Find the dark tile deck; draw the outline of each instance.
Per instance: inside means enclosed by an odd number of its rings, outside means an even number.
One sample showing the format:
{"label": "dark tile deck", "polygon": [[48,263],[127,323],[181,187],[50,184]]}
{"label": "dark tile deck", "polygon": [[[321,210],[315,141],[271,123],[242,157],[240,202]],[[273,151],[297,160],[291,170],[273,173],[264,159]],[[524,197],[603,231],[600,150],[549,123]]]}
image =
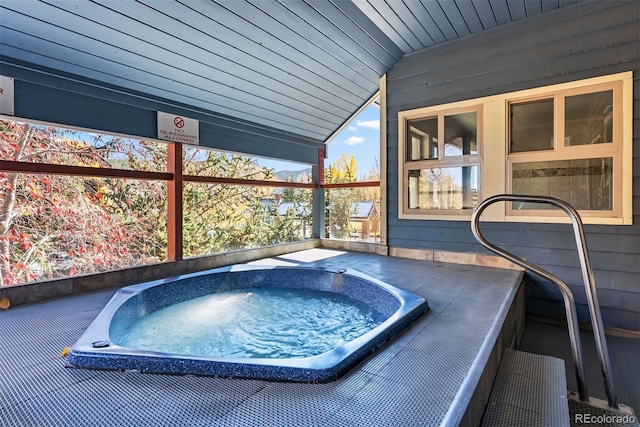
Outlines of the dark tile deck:
{"label": "dark tile deck", "polygon": [[482,372],[499,337],[498,333],[518,290],[521,273],[517,271],[422,261],[324,249],[312,249],[257,262],[322,266],[336,268],[350,267],[427,298],[431,307],[430,311],[339,380],[325,384],[301,384],[204,377],[141,374],[132,372],[95,371],[67,368],[61,350],[75,342],[115,291],[107,290],[14,307],[0,313],[0,426],[242,426],[259,425],[296,426],[423,426],[456,425],[469,422],[464,415],[473,392],[483,395],[491,388]]}
{"label": "dark tile deck", "polygon": [[[612,375],[619,403],[626,405],[632,408],[636,416],[640,415],[640,338],[607,335],[606,339],[612,368]],[[568,333],[566,326],[560,326],[528,320],[522,343],[521,350],[555,357],[565,360],[565,364],[567,380],[567,386],[570,391],[577,392],[577,386]],[[581,335],[586,380],[590,396],[606,401],[606,395],[594,338],[592,332],[582,330]]]}

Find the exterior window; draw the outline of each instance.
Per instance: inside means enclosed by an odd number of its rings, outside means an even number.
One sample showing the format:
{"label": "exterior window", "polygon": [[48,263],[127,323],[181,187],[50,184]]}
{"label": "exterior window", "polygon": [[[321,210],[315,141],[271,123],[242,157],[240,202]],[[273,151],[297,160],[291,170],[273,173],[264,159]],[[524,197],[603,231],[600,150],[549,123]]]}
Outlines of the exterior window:
{"label": "exterior window", "polygon": [[554,115],[553,99],[546,99],[537,101],[512,104],[510,107],[511,125],[510,130],[510,153],[534,151],[551,150],[553,149]]}
{"label": "exterior window", "polygon": [[[516,194],[550,196],[566,201],[578,210],[584,224],[617,225],[633,225],[633,72],[619,73],[461,101],[398,112],[398,215],[399,219],[456,220],[465,221],[470,219],[472,209],[484,198],[498,194]],[[483,213],[483,220],[498,222],[537,222],[560,223],[569,221],[564,212],[550,205],[514,202],[493,205]]]}
{"label": "exterior window", "polygon": [[472,209],[477,204],[477,166],[465,166],[467,167],[433,168],[414,170],[409,170],[409,209],[448,210]]}
{"label": "exterior window", "polygon": [[[622,129],[621,96],[622,86],[619,82],[602,85],[555,92],[542,99],[530,100],[520,100],[509,102],[510,119],[509,123],[508,188],[511,193],[557,197],[569,203],[579,210],[582,216],[615,216],[620,214],[622,208],[620,198],[614,195],[622,162]],[[506,214],[517,216],[554,216],[563,214],[552,207],[542,204],[512,203]]]}
{"label": "exterior window", "polygon": [[613,142],[613,90],[605,91],[565,97],[565,117],[564,121],[565,133],[564,146],[588,145]]}
{"label": "exterior window", "polygon": [[436,111],[430,114],[419,110],[399,113],[401,130],[399,134],[405,137],[399,145],[402,151],[400,154],[402,174],[402,198],[401,217],[419,218],[435,214],[467,214],[477,205],[480,179],[480,156],[479,143],[481,110],[477,106],[463,109]]}

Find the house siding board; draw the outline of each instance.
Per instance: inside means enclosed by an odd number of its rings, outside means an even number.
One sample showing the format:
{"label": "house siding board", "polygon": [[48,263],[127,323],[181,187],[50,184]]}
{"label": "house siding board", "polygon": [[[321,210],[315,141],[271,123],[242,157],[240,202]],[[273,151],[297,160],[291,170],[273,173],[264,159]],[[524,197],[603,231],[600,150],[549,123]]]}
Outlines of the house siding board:
{"label": "house siding board", "polygon": [[[563,303],[557,299],[535,298],[528,298],[526,301],[526,310],[540,316],[559,317],[559,313],[564,313]],[[610,309],[607,307],[601,307],[601,314],[604,324],[610,326],[618,328],[628,329],[628,325],[637,323],[638,314],[635,312],[617,309]],[[580,321],[586,321],[583,319],[589,319],[589,311],[587,305],[578,304],[576,308]]]}
{"label": "house siding board", "polygon": [[362,29],[367,34],[381,46],[386,51],[395,58],[401,58],[403,54],[402,49],[394,43],[392,39],[383,31],[351,0],[331,0],[331,2]]}
{"label": "house siding board", "polygon": [[[377,85],[380,75],[377,66],[371,66],[349,51],[348,47],[340,44],[341,38],[335,39],[331,37],[339,36],[338,32],[328,35],[323,33],[324,28],[317,28],[299,15],[302,10],[311,11],[309,7],[300,7],[298,13],[295,12],[295,4],[288,5],[287,3],[269,2],[258,0],[248,0],[254,7],[264,12],[267,16],[260,16],[257,22],[261,22],[265,19],[269,20],[274,19],[282,25],[269,27],[282,29],[282,34],[273,32],[274,36],[281,40],[286,40],[292,44],[292,34],[304,35],[305,43],[300,45],[299,50],[306,55],[310,53],[313,58],[317,57],[330,68],[333,60],[337,63],[348,62],[349,68],[358,77],[356,81],[365,79],[372,83]],[[300,2],[297,6],[303,6]]]}
{"label": "house siding board", "polygon": [[[527,247],[541,249],[551,247],[558,250],[571,250],[577,261],[575,238],[571,227],[568,223],[555,230],[547,228],[543,225],[527,224],[525,231],[523,223],[513,223],[514,227],[503,227],[504,223],[494,223],[495,226],[490,228],[488,223],[481,222],[481,232],[491,241],[502,246],[520,247],[525,239]],[[622,252],[638,244],[638,236],[630,234],[612,234],[601,231],[596,232],[593,228],[586,226],[586,239],[590,253],[611,251]]]}
{"label": "house siding board", "polygon": [[[615,307],[621,310],[631,312],[636,312],[640,311],[640,299],[634,297],[634,292],[629,292],[623,291],[598,288],[598,299],[601,306],[608,307]],[[548,282],[539,281],[528,279],[528,284],[527,289],[529,297],[552,299],[559,299],[560,295],[556,287]],[[587,305],[587,300],[584,286],[578,285],[569,287],[574,295],[576,303],[582,305]]]}
{"label": "house siding board", "polygon": [[[601,290],[628,292],[634,293],[636,286],[635,280],[637,277],[637,273],[625,272],[609,270],[595,270],[594,275],[598,288],[598,292]],[[584,294],[584,286],[581,272],[578,268],[574,268],[561,266],[549,267],[549,271],[568,283],[572,283],[572,286],[579,290],[579,293]],[[548,287],[552,288],[556,291],[555,286],[548,282],[530,273],[526,273],[527,279],[530,283],[543,284]],[[635,299],[640,301],[640,297]]]}
{"label": "house siding board", "polygon": [[[633,5],[626,4],[608,8],[609,3],[601,1],[581,5],[576,5],[544,15],[544,23],[545,31],[541,31],[537,20],[526,20],[504,27],[494,28],[465,39],[441,44],[429,49],[429,53],[419,52],[405,56],[394,68],[393,79],[421,75],[425,69],[454,68],[463,65],[467,66],[475,60],[484,60],[489,63],[488,58],[498,59],[500,55],[514,56],[526,59],[528,49],[544,46],[550,42],[569,41],[573,38],[576,48],[584,45],[580,38],[592,32],[611,27],[612,20],[616,26],[622,23],[633,21]],[[572,21],[567,21],[567,13],[571,16]],[[586,24],[589,29],[588,33],[583,30]],[[434,61],[435,56],[438,60]]]}
{"label": "house siding board", "polygon": [[384,48],[383,45],[379,44],[355,22],[344,14],[344,12],[333,3],[326,1],[305,3],[300,2],[289,2],[285,5],[298,13],[310,14],[310,8],[301,6],[307,4],[318,13],[322,15],[333,24],[333,28],[329,28],[325,29],[328,36],[336,40],[337,44],[348,47],[350,51],[359,52],[363,50],[370,54],[372,58],[374,58],[379,62],[371,62],[370,66],[384,74],[401,58],[402,53],[398,51],[395,56]]}
{"label": "house siding board", "polygon": [[480,17],[480,13],[471,1],[464,1],[466,2],[450,3],[446,3],[450,7],[458,6],[457,7],[464,17],[463,20],[468,29],[472,33],[474,33],[485,29],[482,24]]}
{"label": "house siding board", "polygon": [[422,241],[416,245],[413,239],[394,239],[394,242],[389,242],[389,246],[394,247],[404,248],[421,249],[431,249],[435,246],[437,246],[437,249],[441,251],[454,252],[467,252],[469,249],[469,245],[465,243],[459,242],[450,241],[446,242],[436,242],[439,244],[434,245],[432,241],[426,239]]}
{"label": "house siding board", "polygon": [[427,33],[430,39],[438,43],[446,41],[447,39],[440,29],[437,24],[420,2],[409,2],[405,3],[407,7],[420,23],[423,28]]}
{"label": "house siding board", "polygon": [[507,2],[509,14],[513,20],[517,20],[526,18],[526,10],[524,0],[508,0]]}
{"label": "house siding board", "polygon": [[[38,121],[153,139],[157,137],[157,111],[164,111],[200,120],[200,146],[249,154],[259,156],[273,157],[310,164],[317,162],[317,149],[322,145],[321,141],[303,140],[296,137],[288,139],[286,135],[272,129],[264,128],[219,116],[196,111],[192,108],[180,106],[158,99],[142,98],[133,94],[126,94],[97,87],[89,83],[73,82],[33,70],[27,70],[22,62],[20,66],[2,61],[0,56],[0,65],[4,73],[15,78],[15,116],[22,119]],[[31,102],[36,98],[39,102]]]}
{"label": "house siding board", "polygon": [[[631,70],[634,74],[633,226],[586,225],[585,230],[595,277],[606,324],[640,331],[640,237],[640,3],[635,1],[586,1],[537,17],[430,48],[405,57],[387,74],[387,154],[389,165],[388,175],[388,245],[400,247],[490,253],[473,240],[468,221],[398,220],[398,132],[397,113],[401,111],[543,86]],[[513,223],[482,223],[482,231],[490,240],[547,269],[554,271],[579,294],[583,288],[575,242],[570,226],[566,224]],[[533,313],[564,317],[562,304],[549,304],[547,299],[559,300],[558,294],[546,291],[549,285],[527,273],[526,278],[529,283],[528,310]],[[589,321],[587,306],[580,306],[580,321]]]}
{"label": "house siding board", "polygon": [[[87,48],[82,50],[98,55],[102,54],[105,58],[123,61],[127,64],[136,64],[139,57],[160,57],[164,63],[180,69],[186,69],[199,75],[214,77],[216,81],[227,86],[252,91],[257,90],[251,86],[259,82],[269,81],[272,93],[285,94],[308,104],[318,101],[318,108],[331,112],[330,104],[325,103],[321,90],[313,91],[308,82],[293,78],[286,82],[278,81],[279,71],[277,67],[267,64],[258,71],[251,66],[255,63],[255,56],[243,55],[237,46],[232,46],[225,42],[218,24],[188,8],[177,8],[159,1],[150,8],[137,4],[127,4],[127,11],[133,18],[142,19],[152,14],[155,26],[175,29],[172,33],[180,32],[180,38],[151,26],[139,26],[131,25],[131,19],[115,11],[90,2],[80,5],[82,17],[75,15],[78,11],[74,9],[75,4],[62,2],[57,9],[52,7],[50,15],[55,11],[60,17],[47,16],[51,22],[63,22],[77,32],[86,34]],[[48,27],[43,23],[31,30],[35,32],[38,27],[48,32],[61,31],[69,34],[69,46],[80,49],[79,38],[65,28]],[[208,23],[202,27],[208,30],[206,48],[197,46],[204,34],[185,22],[194,24],[204,20]],[[349,104],[337,97],[332,97],[339,107],[349,112],[356,102],[355,97]],[[113,45],[123,45],[128,47],[128,52],[118,49],[114,55]],[[97,30],[93,25],[96,20],[106,23]],[[96,40],[110,40],[101,44],[95,43]],[[218,31],[212,31],[210,27],[215,27]],[[185,72],[184,81],[189,78]],[[69,13],[61,12],[65,8]],[[158,67],[165,65],[158,62]],[[234,60],[226,59],[233,56]]]}
{"label": "house siding board", "polygon": [[[582,70],[582,61],[575,61],[584,57],[589,62],[592,55],[610,55],[609,48],[613,47],[617,50],[627,51],[625,55],[618,55],[617,61],[637,59],[637,48],[633,42],[627,43],[633,35],[638,32],[638,25],[631,18],[627,18],[618,24],[618,31],[611,32],[609,26],[597,25],[587,34],[580,37],[580,45],[571,40],[549,40],[545,43],[535,44],[525,47],[529,57],[537,58],[535,62],[526,61],[521,55],[515,55],[511,49],[487,57],[477,56],[472,60],[465,61],[466,68],[462,68],[458,65],[434,68],[433,63],[430,67],[429,80],[416,82],[415,76],[410,76],[400,79],[394,80],[395,97],[401,96],[416,89],[424,91],[430,91],[439,86],[445,86],[453,80],[461,80],[483,78],[485,74],[516,72],[529,80],[537,79],[541,75],[555,75],[559,69],[576,70]],[[499,84],[495,84],[500,75],[494,75],[486,81],[499,91]],[[509,43],[512,49],[518,49],[518,43],[512,39]],[[395,105],[394,100],[390,98],[389,105]]]}

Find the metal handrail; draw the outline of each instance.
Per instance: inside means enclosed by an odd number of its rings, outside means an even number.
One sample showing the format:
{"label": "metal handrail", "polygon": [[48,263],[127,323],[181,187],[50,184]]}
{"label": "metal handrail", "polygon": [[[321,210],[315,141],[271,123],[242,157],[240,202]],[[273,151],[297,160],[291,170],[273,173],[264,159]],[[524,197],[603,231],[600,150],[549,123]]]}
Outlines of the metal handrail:
{"label": "metal handrail", "polygon": [[471,225],[473,236],[486,248],[516,264],[550,281],[556,285],[563,296],[576,375],[579,399],[588,403],[589,397],[585,380],[584,368],[577,316],[573,294],[567,285],[556,276],[525,260],[510,253],[488,242],[480,232],[479,227],[479,219],[481,214],[487,206],[499,201],[515,201],[551,204],[563,210],[570,218],[573,226],[592,323],[593,330],[605,387],[605,391],[609,407],[618,410],[618,403],[613,382],[609,357],[597,296],[594,277],[588,254],[582,221],[577,211],[570,205],[562,200],[553,197],[503,194],[490,197],[479,204],[473,211]]}

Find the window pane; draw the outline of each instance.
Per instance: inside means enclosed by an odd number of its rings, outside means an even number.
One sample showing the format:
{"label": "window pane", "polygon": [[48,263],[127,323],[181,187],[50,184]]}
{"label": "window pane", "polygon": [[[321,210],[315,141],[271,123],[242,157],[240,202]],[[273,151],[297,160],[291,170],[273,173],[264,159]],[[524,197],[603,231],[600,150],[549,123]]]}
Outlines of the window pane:
{"label": "window pane", "polygon": [[9,197],[15,200],[8,213],[10,217],[7,232],[0,236],[5,248],[0,256],[1,268],[0,286],[93,273],[163,261],[166,257],[167,240],[166,227],[167,198],[166,183],[161,181],[55,175],[25,174],[15,174],[15,183],[8,174],[0,174],[0,205]]}
{"label": "window pane", "polygon": [[465,155],[478,154],[477,139],[477,114],[476,111],[452,115],[444,117],[445,129],[445,143],[444,149],[446,157]]}
{"label": "window pane", "polygon": [[325,223],[327,227],[325,237],[336,239],[345,239],[372,242],[380,242],[380,186],[359,188],[332,189],[325,190],[325,200],[327,204]]}
{"label": "window pane", "polygon": [[[613,158],[603,158],[534,162],[530,162],[514,164],[512,170],[512,192],[516,194],[539,195],[556,197],[565,201],[578,210],[613,210]],[[548,204],[537,204],[513,202],[513,209],[521,210],[532,209],[558,209]]]}
{"label": "window pane", "polygon": [[412,120],[408,121],[407,148],[407,161],[427,159],[438,159],[438,118],[426,118],[428,119]]}
{"label": "window pane", "polygon": [[311,237],[312,191],[307,189],[274,188],[234,185],[223,185],[188,182],[184,184],[183,197],[184,219],[183,217],[184,251],[186,257],[219,253],[236,250],[302,240]]}
{"label": "window pane", "polygon": [[380,180],[380,108],[372,104],[357,115],[336,135],[331,140],[326,150],[327,157],[324,161],[325,182],[335,182],[348,176],[348,180],[343,182],[368,182]]}
{"label": "window pane", "polygon": [[409,171],[409,209],[471,209],[477,205],[478,181],[478,166],[468,166],[466,167],[436,168]]}
{"label": "window pane", "polygon": [[565,146],[571,146],[602,143],[608,143],[613,141],[613,90],[567,97],[565,97]]}
{"label": "window pane", "polygon": [[164,172],[167,168],[167,144],[163,143],[121,137],[102,134],[20,122],[0,120],[0,159],[4,160],[48,164],[116,169]]}
{"label": "window pane", "polygon": [[273,169],[259,166],[255,158],[245,155],[222,152],[208,149],[188,147],[183,147],[183,174],[188,175],[206,176],[213,177],[250,179],[255,180],[280,180],[275,174]]}
{"label": "window pane", "polygon": [[510,128],[510,153],[533,151],[548,150],[553,149],[553,122],[554,116],[553,99],[518,104],[511,104],[510,109],[510,115],[511,119]]}

